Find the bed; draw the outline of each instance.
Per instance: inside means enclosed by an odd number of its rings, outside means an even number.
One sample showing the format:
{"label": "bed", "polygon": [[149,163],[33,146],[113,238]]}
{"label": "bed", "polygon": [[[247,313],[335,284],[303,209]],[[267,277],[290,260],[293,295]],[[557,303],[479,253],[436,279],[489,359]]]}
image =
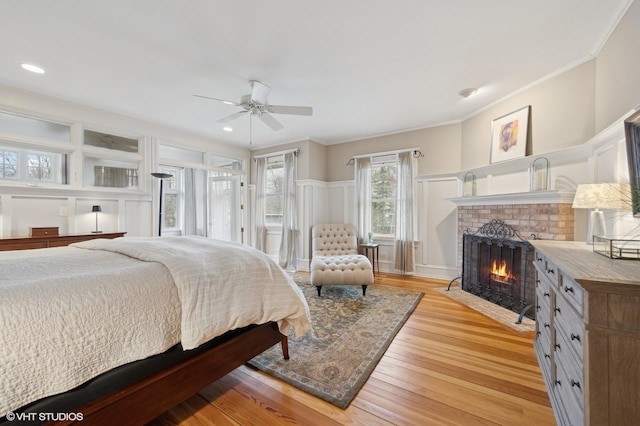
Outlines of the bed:
{"label": "bed", "polygon": [[301,291],[288,275],[263,253],[242,245],[199,237],[125,238],[97,239],[58,248],[5,252],[0,254],[0,420],[44,420],[57,420],[63,423],[79,420],[124,424],[145,423],[271,346],[280,342],[287,357],[286,337],[292,327],[297,338],[310,329],[309,310]]}

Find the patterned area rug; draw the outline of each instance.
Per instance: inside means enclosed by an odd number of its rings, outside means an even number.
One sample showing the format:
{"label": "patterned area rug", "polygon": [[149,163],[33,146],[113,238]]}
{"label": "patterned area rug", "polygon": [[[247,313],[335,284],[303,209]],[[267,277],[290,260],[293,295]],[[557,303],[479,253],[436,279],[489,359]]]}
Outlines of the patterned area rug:
{"label": "patterned area rug", "polygon": [[313,330],[302,339],[296,340],[291,334],[289,341],[290,361],[283,360],[280,346],[276,345],[250,361],[251,365],[296,387],[321,398],[341,408],[346,408],[366,381],[397,333],[423,297],[421,293],[373,285],[368,287],[367,294],[363,298],[361,286],[327,286],[322,288],[322,297],[318,297],[315,288],[309,284],[309,275],[294,274],[293,278],[302,289],[309,305],[312,318]]}
{"label": "patterned area rug", "polygon": [[535,321],[524,316],[521,323],[517,325],[519,314],[474,295],[457,287],[452,287],[448,292],[446,287],[436,289],[436,290],[449,297],[499,322],[512,328],[517,331],[535,331]]}

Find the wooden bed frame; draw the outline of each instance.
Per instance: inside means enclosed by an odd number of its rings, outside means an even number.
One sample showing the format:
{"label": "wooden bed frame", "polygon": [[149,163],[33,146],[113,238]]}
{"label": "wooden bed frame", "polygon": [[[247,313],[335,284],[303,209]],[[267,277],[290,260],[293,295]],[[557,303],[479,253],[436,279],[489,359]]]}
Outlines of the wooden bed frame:
{"label": "wooden bed frame", "polygon": [[[287,337],[281,334],[275,322],[270,322],[249,329],[214,347],[182,362],[167,368],[115,392],[72,411],[83,414],[83,420],[77,424],[145,424],[181,402],[192,396],[202,389],[277,343],[281,343],[284,359],[289,359]],[[67,421],[52,424],[61,425],[76,424],[74,422]]]}

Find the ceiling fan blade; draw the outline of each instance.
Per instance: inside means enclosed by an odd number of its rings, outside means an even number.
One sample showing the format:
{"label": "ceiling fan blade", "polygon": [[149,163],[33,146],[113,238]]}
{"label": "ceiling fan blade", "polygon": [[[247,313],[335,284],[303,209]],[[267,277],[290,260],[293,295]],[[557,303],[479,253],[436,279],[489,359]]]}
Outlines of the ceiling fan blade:
{"label": "ceiling fan blade", "polygon": [[198,97],[211,100],[219,101],[230,105],[238,106],[240,105],[234,102],[222,99],[216,98],[200,95],[193,95],[194,97]]}
{"label": "ceiling fan blade", "polygon": [[274,118],[269,114],[265,112],[262,113],[257,116],[269,127],[274,131],[277,131],[283,128],[283,125]]}
{"label": "ceiling fan blade", "polygon": [[313,108],[304,106],[291,106],[273,105],[269,105],[267,108],[270,113],[281,114],[299,115],[310,116],[313,114]]}
{"label": "ceiling fan blade", "polygon": [[237,112],[229,116],[221,118],[222,119],[217,120],[217,122],[223,123],[231,121],[239,117],[248,112],[247,110],[243,111]]}
{"label": "ceiling fan blade", "polygon": [[270,91],[270,87],[263,84],[258,81],[253,80],[251,83],[252,89],[251,100],[259,104],[266,104],[268,95]]}

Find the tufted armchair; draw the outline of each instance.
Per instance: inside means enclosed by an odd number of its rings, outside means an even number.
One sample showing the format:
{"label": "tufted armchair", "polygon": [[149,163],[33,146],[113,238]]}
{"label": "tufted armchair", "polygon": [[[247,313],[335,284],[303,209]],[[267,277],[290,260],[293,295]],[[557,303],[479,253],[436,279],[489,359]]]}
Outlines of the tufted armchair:
{"label": "tufted armchair", "polygon": [[312,245],[311,252],[312,256],[310,269],[311,273],[310,281],[317,289],[318,296],[321,296],[321,289],[323,285],[362,285],[363,295],[366,295],[367,286],[374,281],[372,266],[369,260],[366,256],[358,254],[358,246],[355,226],[351,224],[319,224],[312,227]]}

